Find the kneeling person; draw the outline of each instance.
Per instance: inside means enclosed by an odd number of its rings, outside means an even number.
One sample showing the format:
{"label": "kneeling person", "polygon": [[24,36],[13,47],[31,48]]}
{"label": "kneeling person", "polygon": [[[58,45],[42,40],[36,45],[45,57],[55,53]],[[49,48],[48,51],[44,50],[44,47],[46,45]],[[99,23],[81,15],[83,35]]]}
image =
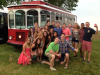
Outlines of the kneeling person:
{"label": "kneeling person", "polygon": [[60,64],[64,64],[66,61],[65,67],[63,68],[67,68],[68,67],[69,57],[69,48],[76,52],[77,54],[78,50],[73,47],[72,46],[65,38],[65,34],[63,32],[61,35],[61,38],[59,42],[59,53],[61,54],[60,63]]}
{"label": "kneeling person", "polygon": [[57,69],[53,68],[54,64],[55,56],[59,56],[58,57],[62,55],[60,54],[58,54],[59,48],[59,44],[58,46],[59,40],[59,38],[57,36],[54,41],[55,42],[51,42],[47,49],[46,48],[45,55],[49,58],[50,62],[44,61],[42,61],[42,63],[46,63],[46,64],[50,65],[50,69],[56,71],[56,70]]}

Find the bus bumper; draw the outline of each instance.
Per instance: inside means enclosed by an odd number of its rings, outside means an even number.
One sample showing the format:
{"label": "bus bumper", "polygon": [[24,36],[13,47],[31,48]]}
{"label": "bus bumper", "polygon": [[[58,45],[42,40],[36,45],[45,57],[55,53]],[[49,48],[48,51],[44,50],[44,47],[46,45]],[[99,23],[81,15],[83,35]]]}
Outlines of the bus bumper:
{"label": "bus bumper", "polygon": [[21,46],[25,43],[23,42],[15,41],[11,40],[8,40],[7,43],[13,45],[17,46]]}

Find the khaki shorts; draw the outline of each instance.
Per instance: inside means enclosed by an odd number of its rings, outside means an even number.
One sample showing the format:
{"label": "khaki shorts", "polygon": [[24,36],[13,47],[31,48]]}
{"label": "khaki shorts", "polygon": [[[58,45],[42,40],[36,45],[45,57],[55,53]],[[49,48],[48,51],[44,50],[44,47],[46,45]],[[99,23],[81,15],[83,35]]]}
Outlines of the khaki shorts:
{"label": "khaki shorts", "polygon": [[82,44],[83,43],[79,42],[78,47],[80,49],[82,49]]}
{"label": "khaki shorts", "polygon": [[53,54],[51,54],[48,52],[46,52],[46,55],[49,59],[50,62],[50,58],[51,59]]}

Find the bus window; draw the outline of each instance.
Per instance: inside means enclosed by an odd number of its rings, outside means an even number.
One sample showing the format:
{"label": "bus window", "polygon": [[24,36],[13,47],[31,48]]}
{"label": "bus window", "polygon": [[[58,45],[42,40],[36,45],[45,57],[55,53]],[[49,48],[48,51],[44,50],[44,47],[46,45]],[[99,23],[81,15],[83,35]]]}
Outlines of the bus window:
{"label": "bus window", "polygon": [[46,15],[41,15],[41,27],[44,27],[47,22],[47,20],[45,19],[47,19]]}
{"label": "bus window", "polygon": [[10,28],[14,28],[14,12],[13,11],[9,11],[9,26]]}
{"label": "bus window", "polygon": [[0,13],[0,26],[4,25],[4,18],[2,13]]}
{"label": "bus window", "polygon": [[34,10],[29,10],[27,13],[27,26],[28,30],[30,27],[34,27],[34,23],[37,22],[38,24],[38,11]]}
{"label": "bus window", "polygon": [[49,20],[50,23],[50,12],[45,10],[41,10],[40,15],[41,13],[41,27],[44,27]]}
{"label": "bus window", "polygon": [[17,28],[20,29],[18,28],[25,29],[25,12],[23,10],[19,10],[15,12],[15,24],[16,28]]}
{"label": "bus window", "polygon": [[56,18],[55,17],[55,13],[53,12],[51,12],[51,23],[53,20],[54,22]]}

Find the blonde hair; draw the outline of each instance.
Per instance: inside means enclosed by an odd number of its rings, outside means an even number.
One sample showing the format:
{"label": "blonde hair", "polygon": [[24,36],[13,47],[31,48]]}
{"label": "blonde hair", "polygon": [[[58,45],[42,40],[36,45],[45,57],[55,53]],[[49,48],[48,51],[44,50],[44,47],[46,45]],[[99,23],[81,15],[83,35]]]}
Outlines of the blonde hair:
{"label": "blonde hair", "polygon": [[43,34],[41,31],[38,35],[38,38],[40,38]]}
{"label": "blonde hair", "polygon": [[30,44],[29,45],[31,48],[31,38],[29,37],[28,36],[25,42],[25,45],[28,46],[27,41],[29,38],[30,40]]}
{"label": "blonde hair", "polygon": [[[77,29],[80,29],[80,27],[78,23],[75,23],[74,26],[77,24]],[[75,28],[75,27],[74,27]]]}

